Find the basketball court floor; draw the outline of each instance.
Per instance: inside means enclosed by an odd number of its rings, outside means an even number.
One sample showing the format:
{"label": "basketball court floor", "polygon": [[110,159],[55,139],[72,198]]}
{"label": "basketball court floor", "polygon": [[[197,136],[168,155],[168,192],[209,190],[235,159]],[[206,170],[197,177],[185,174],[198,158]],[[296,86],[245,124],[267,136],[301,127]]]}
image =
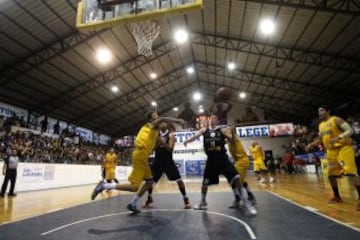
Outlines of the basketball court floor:
{"label": "basketball court floor", "polygon": [[[38,212],[22,220],[13,216],[0,226],[0,239],[16,239],[20,240],[31,239],[292,239],[296,240],[311,239],[337,239],[354,240],[360,238],[359,219],[360,212],[356,212],[351,190],[344,195],[345,204],[336,206],[326,204],[327,188],[326,184],[321,184],[322,180],[310,175],[279,175],[275,184],[259,184],[251,181],[257,201],[256,207],[258,211],[258,216],[248,216],[243,209],[229,209],[228,205],[233,201],[233,195],[224,180],[208,194],[208,211],[184,210],[181,195],[177,192],[176,185],[164,181],[160,183],[154,195],[155,203],[153,209],[143,210],[139,215],[133,215],[124,208],[133,195],[115,192],[110,196],[106,194],[99,195],[98,199],[92,202],[88,200],[92,186],[88,186],[76,189],[70,188],[38,192],[20,193],[18,197],[11,200],[7,198],[0,200],[3,213],[9,215],[10,211],[21,213],[21,208],[26,211],[30,208],[36,209],[45,208],[43,213]],[[189,195],[193,205],[197,204],[200,198],[200,179],[186,179]],[[78,199],[77,203],[66,203],[67,207],[60,207],[59,203],[66,199],[78,198],[77,195],[82,196],[85,200]],[[26,205],[23,201],[32,194],[35,203]],[[312,202],[317,195],[321,203],[318,208]],[[291,194],[286,196],[286,192],[299,195],[291,201]],[[346,212],[354,216],[351,220]],[[9,209],[9,202],[12,202],[12,209]],[[318,192],[323,186],[325,190]],[[282,190],[281,194],[277,193]]]}

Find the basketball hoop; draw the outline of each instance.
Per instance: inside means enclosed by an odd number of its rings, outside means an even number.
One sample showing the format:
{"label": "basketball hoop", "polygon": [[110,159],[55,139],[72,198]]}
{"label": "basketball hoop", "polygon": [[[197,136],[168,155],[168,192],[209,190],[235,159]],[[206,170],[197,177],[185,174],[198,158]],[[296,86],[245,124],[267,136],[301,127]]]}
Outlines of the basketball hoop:
{"label": "basketball hoop", "polygon": [[130,25],[131,31],[136,41],[138,48],[137,50],[139,54],[148,57],[152,55],[152,45],[153,41],[157,38],[160,32],[160,26],[156,20],[145,20],[147,21],[136,22],[130,23]]}

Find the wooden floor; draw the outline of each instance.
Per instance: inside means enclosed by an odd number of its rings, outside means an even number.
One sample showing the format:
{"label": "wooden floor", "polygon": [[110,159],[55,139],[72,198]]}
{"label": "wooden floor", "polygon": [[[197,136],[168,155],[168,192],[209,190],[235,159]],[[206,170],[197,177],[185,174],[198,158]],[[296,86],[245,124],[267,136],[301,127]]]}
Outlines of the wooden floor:
{"label": "wooden floor", "polygon": [[[353,187],[350,186],[345,178],[340,180],[340,191],[345,202],[341,204],[328,204],[327,200],[331,195],[329,184],[321,175],[309,174],[300,174],[296,175],[278,174],[276,180],[273,184],[260,184],[256,182],[254,177],[251,173],[248,180],[253,191],[270,191],[299,204],[303,206],[314,208],[320,213],[356,228],[360,229],[360,211],[356,211],[356,206],[358,197]],[[36,216],[50,212],[90,202],[90,194],[94,186],[84,186],[41,191],[26,192],[18,193],[18,197],[12,198],[6,197],[0,199],[0,223],[2,224]],[[201,179],[186,179],[186,184],[188,192],[199,192],[199,198],[195,199],[191,199],[194,204],[200,199],[200,189]],[[155,192],[178,192],[176,183],[170,182],[163,180],[157,186]],[[210,191],[230,191],[226,182],[222,181],[219,185],[210,187]],[[131,194],[122,192],[113,191],[111,195],[105,194],[99,196],[97,200],[108,197],[115,196],[119,194]],[[257,202],[261,202],[260,198]]]}

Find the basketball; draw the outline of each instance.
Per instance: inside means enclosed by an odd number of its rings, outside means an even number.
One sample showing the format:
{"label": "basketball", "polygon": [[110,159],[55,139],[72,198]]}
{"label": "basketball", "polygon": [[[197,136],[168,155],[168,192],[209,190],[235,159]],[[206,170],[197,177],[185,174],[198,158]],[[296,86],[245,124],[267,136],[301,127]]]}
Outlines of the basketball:
{"label": "basketball", "polygon": [[225,87],[222,87],[217,90],[216,95],[219,99],[223,101],[227,101],[230,100],[231,96],[231,90],[229,88]]}

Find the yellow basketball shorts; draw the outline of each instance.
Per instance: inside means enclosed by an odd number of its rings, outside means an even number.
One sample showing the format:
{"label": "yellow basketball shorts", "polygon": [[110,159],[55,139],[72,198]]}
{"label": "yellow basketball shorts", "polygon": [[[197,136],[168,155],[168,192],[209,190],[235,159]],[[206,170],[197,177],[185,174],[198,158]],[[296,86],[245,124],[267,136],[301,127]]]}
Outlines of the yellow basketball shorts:
{"label": "yellow basketball shorts", "polygon": [[254,162],[254,171],[257,172],[262,171],[266,171],[268,170],[262,159],[255,159]]}
{"label": "yellow basketball shorts", "polygon": [[112,168],[105,168],[105,179],[107,180],[111,180],[115,179],[115,168],[111,167]]}
{"label": "yellow basketball shorts", "polygon": [[129,176],[128,179],[131,184],[136,187],[140,186],[143,180],[148,180],[153,178],[151,170],[149,164],[148,160],[149,156],[149,152],[145,150],[141,150],[135,149],[132,154],[132,171]]}
{"label": "yellow basketball shorts", "polygon": [[247,180],[246,179],[247,172],[249,168],[250,163],[248,158],[244,158],[246,159],[238,159],[235,163],[235,167],[240,176],[240,180],[243,182]]}
{"label": "yellow basketball shorts", "polygon": [[354,175],[357,175],[357,169],[355,159],[355,154],[354,150],[352,146],[344,146],[344,147],[333,149],[329,149],[326,151],[326,155],[328,162],[328,176]]}

